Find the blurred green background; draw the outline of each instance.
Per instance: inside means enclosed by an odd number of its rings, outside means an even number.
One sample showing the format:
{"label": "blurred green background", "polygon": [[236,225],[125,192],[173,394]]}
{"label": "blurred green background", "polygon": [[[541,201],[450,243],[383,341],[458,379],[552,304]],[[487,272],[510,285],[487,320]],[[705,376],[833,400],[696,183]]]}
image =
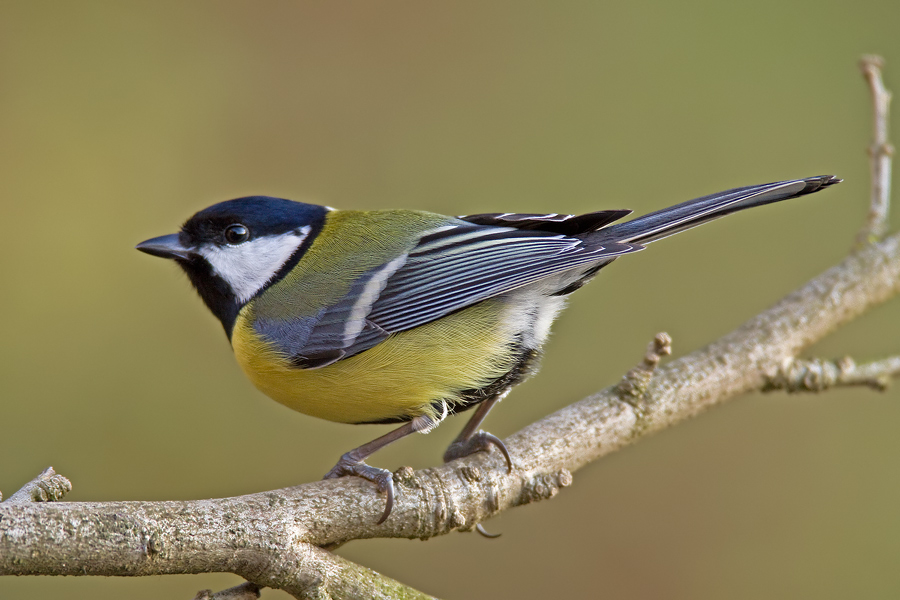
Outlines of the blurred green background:
{"label": "blurred green background", "polygon": [[[53,2],[6,0],[0,6],[0,198],[2,211],[0,311],[5,317],[0,355],[0,489],[8,495],[49,464],[73,480],[71,500],[186,499],[238,495],[318,479],[345,452],[385,430],[325,423],[290,411],[256,392],[238,370],[223,333],[173,265],[133,251],[135,242],[175,230],[193,212],[222,199],[261,193],[349,208],[411,207],[452,214],[495,211],[572,212],[624,207],[643,212],[724,188],[832,172],[847,182],[824,194],[722,220],[619,261],[577,295],[557,325],[540,375],[520,387],[491,415],[487,427],[501,437],[616,380],[639,360],[652,335],[665,329],[674,337],[675,355],[683,355],[727,332],[844,256],[867,209],[871,101],[855,63],[863,52],[885,55],[887,83],[900,93],[900,4],[894,0],[843,2],[489,2]],[[731,403],[588,467],[556,499],[503,514],[486,525],[500,540],[458,533],[431,541],[379,540],[350,543],[339,553],[435,595],[451,598],[883,598],[900,596],[899,392],[880,394],[860,389],[815,396],[755,395]],[[1,598],[190,598],[197,590],[237,584],[232,574],[134,579],[1,578]],[[895,300],[814,347],[814,355],[874,358],[899,351],[900,302]],[[406,440],[374,457],[377,466],[433,466],[464,421],[456,417],[432,434]],[[263,598],[287,597],[269,589]]]}

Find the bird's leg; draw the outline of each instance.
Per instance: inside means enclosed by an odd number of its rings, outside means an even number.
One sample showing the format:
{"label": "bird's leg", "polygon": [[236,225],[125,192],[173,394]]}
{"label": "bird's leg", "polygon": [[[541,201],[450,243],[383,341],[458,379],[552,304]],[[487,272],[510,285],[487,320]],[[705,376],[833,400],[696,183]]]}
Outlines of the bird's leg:
{"label": "bird's leg", "polygon": [[[445,452],[443,458],[445,463],[466,456],[479,451],[487,451],[492,446],[496,446],[501,452],[506,460],[508,472],[512,472],[512,460],[504,443],[494,435],[477,429],[494,405],[506,395],[501,394],[479,404],[475,412],[458,436],[450,445]],[[487,538],[495,538],[501,535],[488,533],[483,527],[481,523],[477,523],[476,529],[478,533]]]}
{"label": "bird's leg", "polygon": [[370,466],[362,462],[368,457],[375,452],[393,442],[421,429],[421,424],[414,420],[372,441],[344,454],[333,468],[322,479],[331,479],[349,475],[358,476],[375,484],[379,491],[385,492],[387,496],[385,509],[377,524],[383,523],[391,513],[394,501],[394,489],[392,473],[388,470]]}
{"label": "bird's leg", "polygon": [[450,445],[445,452],[443,458],[445,462],[464,457],[479,451],[488,451],[492,445],[499,449],[506,460],[508,472],[512,471],[513,465],[509,452],[502,441],[494,435],[477,429],[492,408],[503,396],[502,394],[481,402],[475,412],[458,436]]}

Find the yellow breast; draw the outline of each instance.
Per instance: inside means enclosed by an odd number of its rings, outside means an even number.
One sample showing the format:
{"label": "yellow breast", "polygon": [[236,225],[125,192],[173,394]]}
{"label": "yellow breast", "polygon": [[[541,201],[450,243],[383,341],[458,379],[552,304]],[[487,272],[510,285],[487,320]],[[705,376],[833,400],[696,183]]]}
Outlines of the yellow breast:
{"label": "yellow breast", "polygon": [[512,334],[504,316],[506,309],[505,301],[499,298],[486,301],[414,329],[394,334],[378,345],[359,354],[319,369],[299,369],[257,335],[253,329],[253,301],[241,310],[232,333],[232,344],[239,364],[256,387],[271,398],[299,412],[328,420],[349,423],[373,422],[401,417],[439,416],[440,411],[431,406],[435,402],[452,401],[460,391],[483,387],[513,368]]}

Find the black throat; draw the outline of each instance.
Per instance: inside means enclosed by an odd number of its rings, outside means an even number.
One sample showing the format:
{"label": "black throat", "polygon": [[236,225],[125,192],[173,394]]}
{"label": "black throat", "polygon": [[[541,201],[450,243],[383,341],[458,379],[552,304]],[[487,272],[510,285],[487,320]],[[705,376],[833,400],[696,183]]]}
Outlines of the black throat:
{"label": "black throat", "polygon": [[[292,232],[297,233],[304,228],[309,228],[302,244],[261,289],[257,290],[253,297],[241,302],[227,280],[217,273],[209,262],[198,253],[192,253],[186,258],[179,256],[174,259],[184,271],[210,311],[220,320],[227,336],[231,339],[237,316],[244,305],[262,293],[292,270],[322,229],[329,209],[321,206],[264,196],[253,196],[221,202],[197,213],[184,224],[179,235],[180,245],[185,248],[195,248],[212,245],[226,247],[233,242],[227,239],[226,233],[232,225],[239,225],[247,230],[250,242],[256,238],[281,235]],[[239,244],[248,241],[246,235],[243,240],[232,243]]]}
{"label": "black throat", "polygon": [[230,342],[238,313],[244,306],[283,278],[295,267],[311,245],[323,227],[324,219],[310,223],[310,230],[303,242],[271,279],[246,302],[240,302],[229,284],[215,272],[211,265],[203,257],[196,255],[189,260],[176,259],[176,261],[185,272],[207,307],[221,322]]}
{"label": "black throat", "polygon": [[184,270],[195,289],[208,308],[221,322],[230,342],[237,315],[244,304],[239,301],[226,281],[215,273],[210,264],[204,259],[198,256],[190,260],[176,260],[180,267]]}

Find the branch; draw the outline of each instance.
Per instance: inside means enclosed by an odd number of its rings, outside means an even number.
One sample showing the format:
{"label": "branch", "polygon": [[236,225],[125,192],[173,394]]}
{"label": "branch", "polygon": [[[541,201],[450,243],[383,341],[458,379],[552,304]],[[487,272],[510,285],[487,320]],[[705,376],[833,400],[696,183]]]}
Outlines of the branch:
{"label": "branch", "polygon": [[[304,493],[311,488],[330,487],[315,484],[279,491],[225,499],[178,502],[104,502],[0,505],[0,575],[41,574],[127,576],[224,572],[238,574],[257,586],[282,589],[299,598],[430,598],[394,580],[328,552],[304,540],[316,516],[308,504],[317,505],[321,515],[330,512],[321,490],[312,497]],[[41,510],[49,506],[59,507],[58,511]]]}
{"label": "branch", "polygon": [[867,55],[860,60],[860,67],[869,85],[873,103],[873,142],[869,149],[871,172],[871,196],[869,212],[865,223],[858,234],[856,240],[857,247],[881,238],[886,230],[889,210],[891,175],[891,159],[895,150],[888,140],[889,127],[888,122],[891,93],[884,87],[881,71],[885,61],[881,56]]}
{"label": "branch", "polygon": [[850,356],[839,359],[830,361],[819,359],[804,360],[788,358],[779,370],[767,383],[763,391],[784,390],[790,393],[801,392],[820,392],[834,387],[865,386],[882,392],[888,388],[891,378],[900,375],[900,355],[891,358],[858,366]]}

